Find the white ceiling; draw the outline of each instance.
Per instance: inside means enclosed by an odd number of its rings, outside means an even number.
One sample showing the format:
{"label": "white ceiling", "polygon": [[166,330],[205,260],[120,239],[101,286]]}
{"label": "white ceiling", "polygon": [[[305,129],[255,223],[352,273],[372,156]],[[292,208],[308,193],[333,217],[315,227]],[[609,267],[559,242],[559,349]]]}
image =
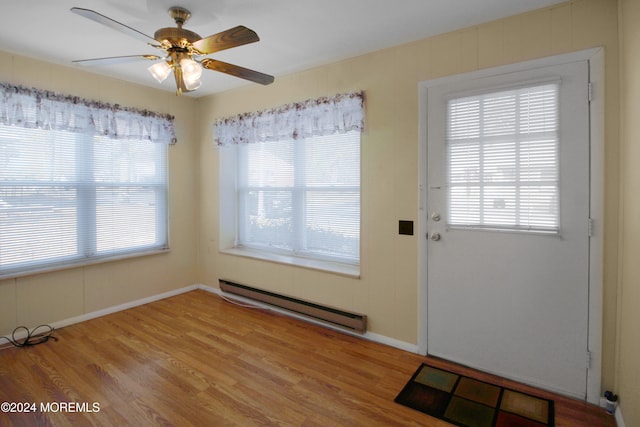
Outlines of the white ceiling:
{"label": "white ceiling", "polygon": [[[151,36],[158,28],[176,26],[166,11],[172,6],[181,6],[190,10],[193,16],[184,27],[205,37],[239,25],[253,29],[262,38],[259,42],[216,53],[210,57],[273,75],[280,76],[343,59],[554,4],[562,0],[14,0],[2,2],[3,19],[0,28],[0,49],[56,63],[77,67],[71,60],[124,55],[157,54],[161,52],[136,39],[70,12],[72,6],[91,9]],[[169,78],[160,86],[146,70],[150,63],[143,61],[128,64],[81,67],[85,70],[175,92],[175,83]],[[213,71],[205,70],[202,87],[189,96],[202,96],[253,83]]]}

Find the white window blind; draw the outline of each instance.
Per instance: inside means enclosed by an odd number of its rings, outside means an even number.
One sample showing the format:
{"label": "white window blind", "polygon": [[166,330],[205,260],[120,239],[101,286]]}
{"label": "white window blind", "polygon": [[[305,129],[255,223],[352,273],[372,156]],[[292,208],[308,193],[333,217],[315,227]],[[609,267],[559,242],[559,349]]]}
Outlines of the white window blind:
{"label": "white window blind", "polygon": [[457,98],[448,101],[447,118],[448,195],[449,201],[448,222],[451,226],[547,232],[557,233],[559,225],[558,186],[558,143],[558,82],[554,82]]}
{"label": "white window blind", "polygon": [[119,140],[82,133],[5,125],[0,125],[0,277],[62,265],[80,263],[88,260],[163,248],[167,248],[167,145],[134,139]]}
{"label": "white window blind", "polygon": [[238,184],[239,214],[238,246],[351,263],[359,263],[360,207],[360,130],[321,136],[313,136],[300,140],[288,140],[238,145]]}

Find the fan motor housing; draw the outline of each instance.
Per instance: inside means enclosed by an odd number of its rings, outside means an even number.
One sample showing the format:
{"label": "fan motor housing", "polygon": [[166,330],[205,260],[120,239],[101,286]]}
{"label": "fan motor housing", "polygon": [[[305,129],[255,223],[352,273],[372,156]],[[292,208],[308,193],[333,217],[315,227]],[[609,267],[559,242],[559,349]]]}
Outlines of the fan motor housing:
{"label": "fan motor housing", "polygon": [[167,42],[173,46],[178,47],[187,47],[188,45],[201,39],[201,36],[194,32],[185,29],[172,27],[162,28],[156,31],[153,38],[161,42]]}

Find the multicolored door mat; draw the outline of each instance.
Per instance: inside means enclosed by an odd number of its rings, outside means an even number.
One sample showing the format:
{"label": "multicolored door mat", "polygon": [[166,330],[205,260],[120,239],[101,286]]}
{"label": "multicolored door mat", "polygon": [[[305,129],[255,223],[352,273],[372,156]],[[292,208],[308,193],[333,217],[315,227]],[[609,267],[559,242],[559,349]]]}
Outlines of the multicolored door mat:
{"label": "multicolored door mat", "polygon": [[395,402],[444,420],[457,426],[470,427],[531,427],[554,426],[554,402],[527,394],[422,364],[396,398]]}

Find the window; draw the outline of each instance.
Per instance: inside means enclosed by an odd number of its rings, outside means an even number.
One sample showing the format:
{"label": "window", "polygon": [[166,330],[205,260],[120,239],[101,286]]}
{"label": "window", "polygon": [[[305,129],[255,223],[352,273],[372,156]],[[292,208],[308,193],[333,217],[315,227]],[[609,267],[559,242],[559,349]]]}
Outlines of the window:
{"label": "window", "polygon": [[21,102],[23,116],[18,123],[0,123],[0,276],[8,276],[115,256],[121,256],[167,248],[167,145],[150,141],[137,134],[126,140],[97,135],[88,131],[83,132],[19,125],[38,122],[36,104]]}
{"label": "window", "polygon": [[447,139],[449,215],[448,223],[453,226],[545,232],[558,233],[559,222],[558,179],[558,83],[550,83],[456,98],[448,101],[447,110]]}
{"label": "window", "polygon": [[220,150],[221,186],[221,234],[234,230],[234,234],[228,239],[222,238],[224,251],[233,247],[234,252],[248,250],[262,258],[282,260],[284,255],[295,264],[310,264],[294,259],[327,262],[318,268],[334,269],[329,264],[360,265],[360,137],[363,124],[363,94],[347,94],[279,107],[270,111],[241,115],[216,122],[216,137]]}
{"label": "window", "polygon": [[356,130],[347,133],[318,137],[312,137],[297,141],[290,140],[239,145],[238,189],[239,215],[238,245],[257,249],[288,252],[299,255],[357,263],[359,259],[360,205],[360,134]]}

